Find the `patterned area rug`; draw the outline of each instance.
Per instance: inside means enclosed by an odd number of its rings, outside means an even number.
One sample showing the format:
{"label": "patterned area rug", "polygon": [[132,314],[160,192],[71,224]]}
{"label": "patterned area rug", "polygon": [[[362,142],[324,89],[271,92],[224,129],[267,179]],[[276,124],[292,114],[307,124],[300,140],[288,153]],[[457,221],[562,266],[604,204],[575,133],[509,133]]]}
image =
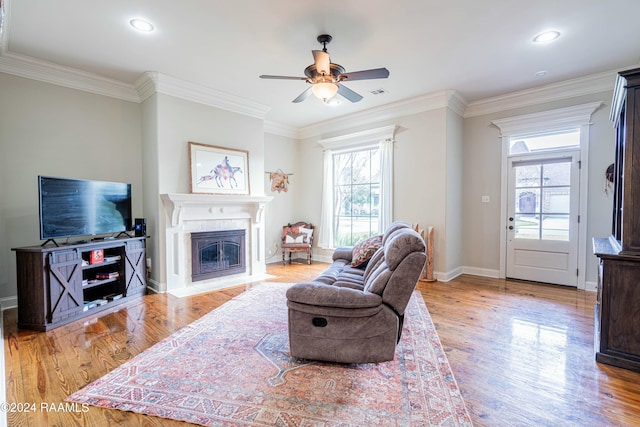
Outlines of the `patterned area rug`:
{"label": "patterned area rug", "polygon": [[288,354],[287,313],[285,293],[288,284],[264,283],[237,297],[162,341],[83,389],[71,395],[67,400],[108,408],[114,408],[210,426],[363,426],[472,426],[471,422],[445,354],[422,298],[416,290],[406,311],[404,331],[393,362],[353,365],[325,363],[293,359]]}

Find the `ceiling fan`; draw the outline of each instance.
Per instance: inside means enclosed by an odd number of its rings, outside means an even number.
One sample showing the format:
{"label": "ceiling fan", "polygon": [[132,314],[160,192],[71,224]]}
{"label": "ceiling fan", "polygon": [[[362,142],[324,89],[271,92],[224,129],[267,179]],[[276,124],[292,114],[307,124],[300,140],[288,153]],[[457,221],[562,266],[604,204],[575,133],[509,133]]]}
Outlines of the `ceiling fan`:
{"label": "ceiling fan", "polygon": [[343,66],[331,62],[326,46],[332,39],[332,36],[325,34],[317,36],[317,41],[323,45],[323,50],[312,50],[314,60],[314,64],[308,66],[304,71],[305,77],[276,76],[272,75],[260,75],[259,77],[265,79],[298,80],[303,80],[312,85],[308,88],[291,102],[298,103],[304,100],[312,93],[320,99],[326,102],[338,93],[351,102],[357,102],[361,100],[362,96],[350,89],[344,86],[343,82],[361,80],[387,78],[390,72],[385,68],[380,68],[346,73]]}

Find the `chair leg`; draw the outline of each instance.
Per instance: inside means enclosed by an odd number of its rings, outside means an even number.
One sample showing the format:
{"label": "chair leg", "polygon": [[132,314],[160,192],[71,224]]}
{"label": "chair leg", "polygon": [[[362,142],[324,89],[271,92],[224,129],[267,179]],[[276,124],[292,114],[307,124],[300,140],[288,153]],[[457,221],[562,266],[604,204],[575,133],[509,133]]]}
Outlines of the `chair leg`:
{"label": "chair leg", "polygon": [[285,265],[286,265],[285,260],[285,255],[286,251],[284,249],[282,252],[282,264]]}

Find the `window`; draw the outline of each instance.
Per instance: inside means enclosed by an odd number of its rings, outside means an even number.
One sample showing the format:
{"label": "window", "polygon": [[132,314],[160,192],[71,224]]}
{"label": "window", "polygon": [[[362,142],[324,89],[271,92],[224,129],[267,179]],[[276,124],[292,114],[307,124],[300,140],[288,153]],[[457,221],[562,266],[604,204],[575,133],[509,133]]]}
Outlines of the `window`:
{"label": "window", "polygon": [[[556,158],[558,151],[566,152],[567,150],[580,148],[580,129],[576,129],[522,137],[511,137],[509,143],[509,154],[512,158],[515,175],[514,189],[515,193],[515,206],[513,210],[515,214],[515,238],[522,239],[549,240],[569,241],[571,178],[572,158]],[[538,155],[535,160],[528,160],[532,155]],[[550,156],[544,159],[539,156]]]}
{"label": "window", "polygon": [[377,234],[379,229],[380,201],[380,149],[376,146],[345,152],[340,152],[332,154],[333,186],[333,232],[334,239],[333,246],[350,246],[365,238]]}
{"label": "window", "polygon": [[510,155],[516,155],[534,153],[545,151],[564,149],[580,148],[580,129],[566,131],[552,134],[513,138],[510,139]]}
{"label": "window", "polygon": [[515,174],[515,238],[525,239],[569,241],[570,199],[571,190],[570,179],[572,159],[557,159],[546,161],[514,162]]}
{"label": "window", "polygon": [[321,140],[317,142],[324,147],[324,176],[321,213],[318,244],[320,248],[331,249],[341,246],[350,246],[367,237],[381,233],[393,222],[393,160],[395,125],[387,126]]}

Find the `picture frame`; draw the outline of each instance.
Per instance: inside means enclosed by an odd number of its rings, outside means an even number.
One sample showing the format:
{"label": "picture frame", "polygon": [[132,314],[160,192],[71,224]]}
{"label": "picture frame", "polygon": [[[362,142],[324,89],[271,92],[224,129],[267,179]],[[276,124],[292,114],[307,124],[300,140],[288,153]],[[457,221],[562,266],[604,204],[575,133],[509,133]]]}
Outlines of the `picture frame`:
{"label": "picture frame", "polygon": [[231,194],[246,195],[250,193],[249,182],[249,166],[248,151],[215,146],[194,142],[189,142],[189,150],[191,181],[190,186],[191,193],[210,194]]}

